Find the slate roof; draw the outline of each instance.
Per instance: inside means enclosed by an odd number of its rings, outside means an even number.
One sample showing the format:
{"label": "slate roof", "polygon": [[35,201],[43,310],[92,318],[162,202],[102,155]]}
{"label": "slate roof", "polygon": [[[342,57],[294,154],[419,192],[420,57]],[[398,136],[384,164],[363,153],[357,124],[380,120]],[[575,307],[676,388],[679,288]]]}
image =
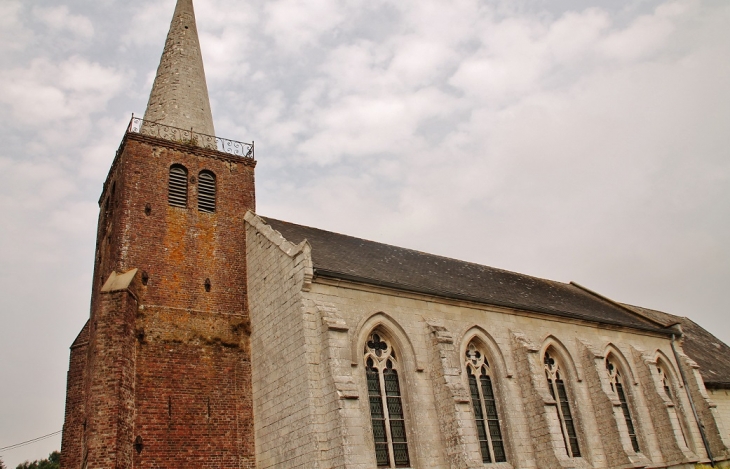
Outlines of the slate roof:
{"label": "slate roof", "polygon": [[263,220],[290,242],[298,244],[306,238],[311,245],[315,276],[338,278],[415,292],[572,318],[657,332],[669,335],[674,331],[668,328],[679,323],[684,333],[683,351],[700,366],[700,373],[707,387],[730,389],[730,347],[689,319],[650,309],[624,304],[615,303],[588,292],[574,285],[543,279],[486,266],[416,251],[269,218]]}
{"label": "slate roof", "polygon": [[700,366],[700,373],[707,388],[713,388],[730,389],[730,346],[724,343],[709,332],[688,318],[673,315],[659,311],[630,305],[624,305],[652,319],[669,326],[679,323],[684,334],[683,351]]}
{"label": "slate roof", "polygon": [[624,326],[668,334],[672,333],[655,322],[618,305],[587,292],[573,285],[529,276],[491,267],[411,250],[269,218],[263,218],[271,227],[281,233],[288,241],[297,244],[306,238],[312,247],[312,258],[316,276],[344,279],[420,293],[452,298],[613,325]]}

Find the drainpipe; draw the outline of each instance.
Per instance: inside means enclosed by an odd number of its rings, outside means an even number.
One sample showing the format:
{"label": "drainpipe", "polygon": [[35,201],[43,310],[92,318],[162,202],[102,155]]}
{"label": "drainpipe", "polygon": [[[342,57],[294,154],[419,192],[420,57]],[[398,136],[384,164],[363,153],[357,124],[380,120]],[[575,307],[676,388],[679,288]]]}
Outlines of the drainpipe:
{"label": "drainpipe", "polygon": [[705,431],[705,428],[698,415],[694,401],[692,397],[691,393],[685,373],[680,360],[679,354],[676,348],[675,341],[675,335],[672,333],[672,338],[671,345],[680,373],[690,404],[694,417],[700,431],[701,437],[712,467],[715,467],[715,463]]}

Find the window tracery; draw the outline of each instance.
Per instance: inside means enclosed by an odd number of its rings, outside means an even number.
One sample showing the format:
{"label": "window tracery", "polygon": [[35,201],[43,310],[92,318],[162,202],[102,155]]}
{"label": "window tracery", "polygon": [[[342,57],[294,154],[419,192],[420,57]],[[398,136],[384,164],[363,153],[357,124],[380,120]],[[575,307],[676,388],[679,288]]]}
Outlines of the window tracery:
{"label": "window tracery", "polygon": [[405,425],[405,420],[398,374],[400,367],[390,341],[377,332],[371,335],[366,343],[364,353],[370,409],[377,465],[379,467],[409,467],[410,463]]}
{"label": "window tracery", "polygon": [[492,381],[490,366],[483,352],[478,349],[474,343],[470,343],[466,352],[466,368],[472,405],[474,413],[482,459],[483,463],[502,462],[506,461],[506,457]]}
{"label": "window tracery", "polygon": [[631,415],[624,387],[624,382],[623,377],[619,369],[612,360],[612,356],[606,359],[606,368],[608,373],[610,385],[613,392],[615,392],[619,399],[622,411],[633,449],[637,454],[640,450],[635,429]]}
{"label": "window tracery", "polygon": [[571,409],[561,367],[558,361],[555,360],[548,351],[544,356],[544,367],[550,393],[557,403],[557,411],[560,422],[567,453],[569,457],[581,457],[579,444]]}

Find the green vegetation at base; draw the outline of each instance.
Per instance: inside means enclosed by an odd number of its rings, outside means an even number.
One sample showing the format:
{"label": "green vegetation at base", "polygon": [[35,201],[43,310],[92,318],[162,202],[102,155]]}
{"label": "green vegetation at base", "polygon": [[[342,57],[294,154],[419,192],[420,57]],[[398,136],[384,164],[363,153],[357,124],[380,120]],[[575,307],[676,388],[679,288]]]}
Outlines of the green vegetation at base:
{"label": "green vegetation at base", "polygon": [[[18,465],[16,469],[59,469],[60,465],[60,451],[53,451],[46,459],[38,460],[31,462],[27,461]],[[4,468],[4,466],[0,466],[0,469]]]}

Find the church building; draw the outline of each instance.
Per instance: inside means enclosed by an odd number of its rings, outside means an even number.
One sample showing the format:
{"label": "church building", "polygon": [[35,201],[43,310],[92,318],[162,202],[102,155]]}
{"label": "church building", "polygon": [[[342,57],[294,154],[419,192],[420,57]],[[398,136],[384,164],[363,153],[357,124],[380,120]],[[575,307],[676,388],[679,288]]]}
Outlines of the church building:
{"label": "church building", "polygon": [[363,469],[386,468],[439,469],[594,469],[730,467],[730,347],[687,318],[617,302],[578,284],[552,281],[273,219],[255,212],[254,145],[215,136],[192,0],[178,0],[144,119],[133,117],[119,146],[101,193],[90,317],[71,347],[61,461],[61,469],[284,469]]}

